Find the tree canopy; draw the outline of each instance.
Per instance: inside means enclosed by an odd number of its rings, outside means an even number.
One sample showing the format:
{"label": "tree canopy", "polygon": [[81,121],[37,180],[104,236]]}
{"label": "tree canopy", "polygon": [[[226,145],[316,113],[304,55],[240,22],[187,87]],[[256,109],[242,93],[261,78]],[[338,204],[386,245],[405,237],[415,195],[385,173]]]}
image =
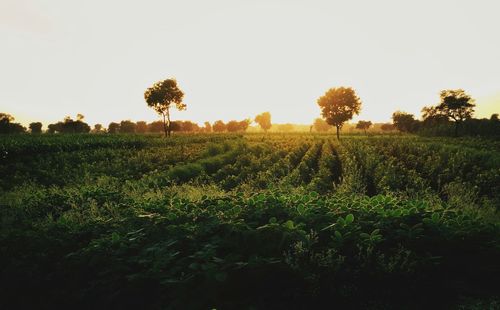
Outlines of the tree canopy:
{"label": "tree canopy", "polygon": [[415,119],[413,114],[406,113],[406,112],[397,111],[393,113],[392,117],[393,123],[395,128],[402,132],[413,132],[416,128],[417,121]]}
{"label": "tree canopy", "polygon": [[437,106],[425,107],[422,110],[424,122],[435,124],[443,123],[449,120],[453,120],[455,123],[455,135],[457,135],[459,124],[468,119],[472,118],[475,106],[474,100],[462,89],[456,89],[454,90],[442,90],[440,93],[440,102]]}
{"label": "tree canopy", "polygon": [[255,117],[255,122],[266,132],[272,127],[271,120],[271,115],[269,112],[265,112],[260,114]]}
{"label": "tree canopy", "polygon": [[372,122],[370,121],[365,121],[361,120],[356,124],[356,128],[359,129],[364,130],[364,131],[366,135],[366,130],[368,129],[372,126]]}
{"label": "tree canopy", "polygon": [[349,120],[355,115],[359,114],[361,107],[361,100],[356,94],[354,88],[349,87],[330,88],[326,93],[317,100],[317,102],[321,109],[321,114],[328,124],[336,127],[337,131],[337,138],[339,138],[339,132],[344,123]]}
{"label": "tree canopy", "polygon": [[182,101],[184,94],[178,87],[176,79],[166,79],[166,80],[157,82],[151,87],[146,90],[144,96],[148,106],[152,108],[163,117],[163,121],[165,136],[170,136],[172,131],[171,127],[170,112],[170,108],[173,106],[180,111],[186,109],[186,105]]}

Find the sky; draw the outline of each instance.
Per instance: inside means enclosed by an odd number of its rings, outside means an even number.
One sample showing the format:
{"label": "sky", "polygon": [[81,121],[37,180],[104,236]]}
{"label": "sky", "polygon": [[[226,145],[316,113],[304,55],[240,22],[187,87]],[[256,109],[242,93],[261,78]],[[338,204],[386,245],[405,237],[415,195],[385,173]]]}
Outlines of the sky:
{"label": "sky", "polygon": [[271,112],[273,122],[309,124],[321,114],[316,100],[331,87],[349,86],[354,88],[362,101],[362,111],[353,121],[365,119],[377,122],[389,121],[393,111],[400,110],[420,116],[421,107],[438,104],[440,90],[462,88],[476,100],[476,117],[487,117],[500,111],[500,0],[422,0],[416,1],[394,0],[339,1],[309,0],[190,0],[170,1],[84,0],[0,0],[0,112],[8,113],[24,124],[41,120],[45,125],[82,112],[89,125],[127,119],[152,121],[160,118],[145,104],[144,91],[155,82],[174,77],[185,94],[186,111],[172,113],[173,119],[189,119],[197,122],[251,118],[264,111]]}

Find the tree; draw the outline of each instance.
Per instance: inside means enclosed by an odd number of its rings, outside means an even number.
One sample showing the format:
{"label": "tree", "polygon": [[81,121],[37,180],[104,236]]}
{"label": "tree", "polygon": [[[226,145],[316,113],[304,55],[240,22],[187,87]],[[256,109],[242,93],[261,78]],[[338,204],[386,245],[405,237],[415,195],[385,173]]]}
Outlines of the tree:
{"label": "tree", "polygon": [[136,124],[136,133],[140,133],[142,134],[147,132],[148,130],[148,126],[146,122],[144,121],[138,121]]}
{"label": "tree", "polygon": [[125,120],[120,122],[120,133],[135,133],[136,129],[136,124],[133,122],[129,120]]}
{"label": "tree", "polygon": [[372,126],[372,122],[370,121],[364,121],[360,120],[356,125],[356,128],[359,129],[364,130],[365,135],[366,134],[366,130],[370,128]]}
{"label": "tree", "polygon": [[33,122],[29,124],[29,128],[32,134],[40,134],[42,131],[42,126],[43,126],[41,122]]}
{"label": "tree", "polygon": [[91,131],[94,133],[102,133],[104,131],[103,128],[102,124],[97,123],[97,124],[94,125],[94,129]]}
{"label": "tree", "polygon": [[226,128],[228,132],[239,132],[246,131],[251,121],[248,119],[241,121],[232,120],[227,123]]}
{"label": "tree", "polygon": [[475,103],[473,99],[462,89],[458,89],[454,90],[445,90],[441,91],[440,96],[440,104],[434,108],[439,112],[455,122],[455,135],[459,134],[458,133],[458,128],[461,123],[467,119],[471,118],[474,112]]}
{"label": "tree", "polygon": [[163,122],[161,121],[155,121],[148,124],[148,131],[152,133],[159,133],[163,131]]}
{"label": "tree", "polygon": [[411,132],[415,131],[416,127],[416,122],[417,122],[414,117],[414,115],[404,112],[403,112],[398,111],[393,113],[392,118],[394,127],[398,129],[399,131],[404,132]]}
{"label": "tree", "polygon": [[491,115],[490,120],[491,121],[495,122],[499,121],[499,114],[497,113],[495,113]]}
{"label": "tree", "polygon": [[206,121],[205,123],[204,121],[204,127],[205,125],[204,130],[207,134],[208,133],[212,132],[212,127],[210,123],[211,122]]}
{"label": "tree", "polygon": [[260,114],[255,117],[255,122],[258,123],[261,128],[266,132],[272,127],[271,120],[271,115],[269,112],[265,112],[261,114]]}
{"label": "tree", "polygon": [[120,131],[120,124],[113,122],[111,122],[108,126],[108,133],[113,134],[119,133]]}
{"label": "tree", "polygon": [[222,132],[226,130],[226,125],[222,120],[218,120],[213,124],[212,128],[214,132]]}
{"label": "tree", "polygon": [[26,128],[21,125],[22,124],[12,122],[16,119],[14,117],[9,114],[5,113],[0,113],[0,134],[4,134],[21,133],[25,132]]}
{"label": "tree", "polygon": [[226,128],[228,132],[235,132],[239,131],[240,126],[239,122],[235,120],[232,120],[227,123]]}
{"label": "tree", "polygon": [[359,114],[361,106],[361,101],[352,88],[347,87],[330,88],[324,95],[317,100],[318,105],[320,106],[322,115],[328,124],[336,127],[337,135],[337,139],[339,139],[339,132],[344,123],[349,120],[355,115]]}
{"label": "tree", "polygon": [[317,132],[327,132],[331,127],[326,121],[320,118],[317,118],[314,120],[313,127]]}
{"label": "tree", "polygon": [[421,112],[422,112],[423,125],[426,126],[434,126],[443,124],[447,124],[449,121],[448,117],[443,114],[435,107],[424,107]]}
{"label": "tree", "polygon": [[165,135],[166,136],[170,137],[171,131],[170,108],[174,105],[179,111],[186,110],[186,105],[182,101],[184,94],[178,87],[175,79],[166,79],[166,80],[157,82],[151,87],[147,89],[144,95],[146,101],[149,107],[151,107],[159,114],[163,117],[163,124]]}
{"label": "tree", "polygon": [[63,121],[55,124],[49,124],[48,128],[48,132],[51,133],[59,132],[60,133],[88,133],[91,129],[89,125],[83,121],[83,115],[79,114],[77,116],[78,119],[75,122],[70,116],[66,116]]}

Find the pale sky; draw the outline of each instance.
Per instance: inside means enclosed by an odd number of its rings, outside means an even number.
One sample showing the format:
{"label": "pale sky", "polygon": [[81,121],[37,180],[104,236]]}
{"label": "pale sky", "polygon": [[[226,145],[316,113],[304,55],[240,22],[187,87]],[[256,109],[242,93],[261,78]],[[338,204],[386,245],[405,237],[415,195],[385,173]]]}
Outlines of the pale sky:
{"label": "pale sky", "polygon": [[488,117],[500,109],[500,0],[424,0],[416,1],[394,0],[338,1],[304,0],[182,0],[178,1],[42,0],[0,0],[0,112],[10,113],[20,122],[42,121],[45,125],[82,112],[90,125],[126,119],[152,121],[160,118],[147,107],[143,96],[145,89],[157,81],[174,77],[185,94],[186,111],[173,113],[174,119],[190,119],[196,122],[250,118],[264,111],[270,111],[274,122],[310,123],[321,114],[316,101],[329,87],[352,86],[363,101],[361,115],[353,120],[368,119],[376,122],[389,120],[393,111],[400,110],[419,115],[423,106],[437,104],[440,89],[462,88],[477,100],[476,117]]}

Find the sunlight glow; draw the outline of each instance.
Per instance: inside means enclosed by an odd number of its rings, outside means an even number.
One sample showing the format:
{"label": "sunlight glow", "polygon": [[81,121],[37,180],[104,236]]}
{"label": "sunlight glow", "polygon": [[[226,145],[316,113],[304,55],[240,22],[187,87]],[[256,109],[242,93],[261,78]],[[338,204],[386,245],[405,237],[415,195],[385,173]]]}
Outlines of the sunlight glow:
{"label": "sunlight glow", "polygon": [[185,94],[186,111],[173,113],[173,119],[188,119],[198,122],[249,118],[268,110],[276,123],[288,122],[310,124],[320,114],[316,101],[329,87],[353,86],[363,103],[360,115],[352,120],[367,119],[377,122],[388,121],[393,111],[400,110],[419,115],[423,106],[437,104],[441,89],[464,88],[477,102],[477,117],[486,117],[500,110],[500,43],[498,39],[500,2],[491,0],[465,1],[450,0],[398,1],[393,0],[367,1],[276,0],[238,1],[221,0],[209,1],[67,1],[5,0],[0,3],[0,36],[3,42],[0,52],[0,110],[16,116],[16,120],[26,124],[32,121],[55,122],[67,115],[85,114],[87,123],[107,123],[124,119],[153,121],[159,117],[147,106],[143,97],[145,89],[160,80],[175,77]]}

